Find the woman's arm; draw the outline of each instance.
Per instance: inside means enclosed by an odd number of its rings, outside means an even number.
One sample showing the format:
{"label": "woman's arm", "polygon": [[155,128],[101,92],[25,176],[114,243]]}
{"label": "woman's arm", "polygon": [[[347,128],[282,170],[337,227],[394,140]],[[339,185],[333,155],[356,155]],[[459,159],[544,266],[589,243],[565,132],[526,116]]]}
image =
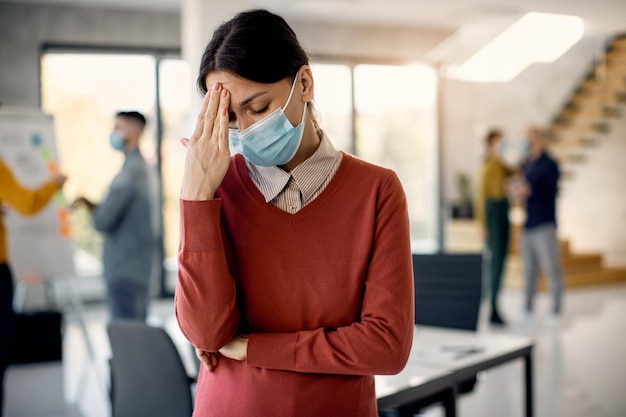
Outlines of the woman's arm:
{"label": "woman's arm", "polygon": [[192,344],[203,351],[216,352],[229,342],[236,333],[239,322],[239,315],[236,305],[236,290],[235,283],[229,272],[220,229],[220,200],[202,201],[189,201],[181,200],[181,234],[180,239],[178,281],[175,293],[175,307],[177,320],[183,333]]}
{"label": "woman's arm", "polygon": [[190,139],[181,141],[188,148],[181,190],[181,227],[178,280],[175,295],[175,306],[177,319],[182,332],[194,346],[204,351],[216,352],[232,339],[239,323],[239,316],[236,306],[236,293],[235,284],[229,272],[221,234],[220,209],[220,200],[213,200],[215,191],[222,182],[230,163],[230,154],[228,140],[228,111],[230,95],[221,85],[217,84],[205,96],[195,130]]}
{"label": "woman's arm", "polygon": [[61,188],[67,178],[59,174],[53,176],[41,185],[35,189],[27,189],[17,182],[10,170],[1,160],[0,163],[0,200],[5,202],[20,214],[29,216],[34,214],[46,206],[57,190]]}

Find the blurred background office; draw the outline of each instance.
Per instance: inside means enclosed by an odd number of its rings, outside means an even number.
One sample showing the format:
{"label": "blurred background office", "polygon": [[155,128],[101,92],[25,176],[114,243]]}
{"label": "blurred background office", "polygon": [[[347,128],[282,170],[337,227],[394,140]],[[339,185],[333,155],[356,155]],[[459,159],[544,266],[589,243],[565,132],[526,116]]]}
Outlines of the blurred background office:
{"label": "blurred background office", "polygon": [[[160,253],[153,272],[151,294],[155,301],[151,321],[164,323],[177,332],[172,320],[178,244],[178,205],[185,151],[178,139],[190,135],[201,101],[194,85],[201,53],[215,26],[242,9],[262,6],[282,15],[291,24],[311,57],[316,86],[316,104],[324,130],[336,148],[397,171],[408,198],[413,252],[419,253],[482,251],[482,227],[474,218],[475,187],[484,155],[483,137],[493,125],[507,133],[508,151],[502,157],[513,166],[521,163],[520,147],[529,124],[545,127],[550,137],[548,149],[559,163],[561,174],[557,211],[560,252],[565,278],[562,328],[553,331],[563,338],[544,340],[545,362],[555,366],[576,361],[578,368],[556,369],[552,380],[542,382],[559,391],[539,399],[540,416],[624,415],[626,404],[610,387],[624,385],[626,372],[612,367],[609,359],[626,353],[624,343],[608,336],[614,330],[626,331],[616,316],[626,312],[626,166],[626,2],[622,0],[534,0],[523,2],[508,0],[241,0],[1,0],[0,5],[0,108],[38,109],[54,117],[56,145],[62,169],[71,179],[63,189],[69,202],[81,195],[98,202],[123,162],[123,156],[107,147],[114,116],[119,109],[136,109],[148,118],[141,150],[146,161],[158,171],[161,202]],[[86,210],[71,213],[78,292],[85,311],[97,372],[84,371],[82,361],[67,366],[65,397],[84,416],[107,416],[107,398],[93,378],[106,379],[105,288],[102,278],[102,237],[94,230]],[[512,320],[522,309],[522,271],[518,243],[525,212],[521,205],[510,205],[511,240],[499,303],[504,316]],[[470,396],[460,415],[513,415],[484,387]],[[89,357],[72,315],[66,315],[65,347]],[[589,336],[605,349],[605,361],[590,358],[596,345],[562,352]],[[46,295],[31,287],[24,306],[37,309],[46,303]],[[543,291],[538,302],[538,317],[549,308]],[[77,388],[79,379],[86,382],[87,398]],[[543,277],[538,290],[546,288]],[[506,370],[500,376],[508,382]]]}

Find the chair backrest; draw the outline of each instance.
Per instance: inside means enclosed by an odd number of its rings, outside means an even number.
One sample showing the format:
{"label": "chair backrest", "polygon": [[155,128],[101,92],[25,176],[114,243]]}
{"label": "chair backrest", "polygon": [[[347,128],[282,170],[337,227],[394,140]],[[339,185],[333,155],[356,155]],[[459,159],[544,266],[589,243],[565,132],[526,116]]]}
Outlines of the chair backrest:
{"label": "chair backrest", "polygon": [[483,259],[481,254],[449,254],[413,254],[414,285],[415,289],[415,324],[469,330],[476,330],[482,293],[482,271]]}
{"label": "chair backrest", "polygon": [[139,321],[112,321],[107,328],[112,350],[111,367],[111,387],[112,413],[113,417],[190,417],[192,413],[192,396],[189,378],[176,347],[167,333],[161,328],[153,327]]}

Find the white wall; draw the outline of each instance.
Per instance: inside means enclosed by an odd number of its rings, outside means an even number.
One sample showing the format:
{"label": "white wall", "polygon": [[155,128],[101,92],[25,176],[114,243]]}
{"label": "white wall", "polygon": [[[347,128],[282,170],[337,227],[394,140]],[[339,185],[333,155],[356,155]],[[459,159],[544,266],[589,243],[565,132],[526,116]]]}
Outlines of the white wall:
{"label": "white wall", "polygon": [[560,233],[570,239],[573,251],[598,252],[604,254],[606,266],[626,266],[626,105],[621,105],[622,117],[610,122],[611,130],[608,135],[600,135],[600,145],[585,151],[587,161],[571,166],[575,178],[563,184],[559,205]]}

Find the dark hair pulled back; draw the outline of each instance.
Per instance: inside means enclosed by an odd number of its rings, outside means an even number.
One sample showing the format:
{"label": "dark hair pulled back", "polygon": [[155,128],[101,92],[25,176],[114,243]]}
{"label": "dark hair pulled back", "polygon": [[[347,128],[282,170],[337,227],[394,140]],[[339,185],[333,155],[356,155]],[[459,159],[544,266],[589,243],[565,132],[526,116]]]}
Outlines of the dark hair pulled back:
{"label": "dark hair pulled back", "polygon": [[308,56],[301,46],[295,33],[283,18],[266,10],[256,9],[239,13],[231,19],[223,23],[214,31],[213,35],[202,56],[197,83],[198,90],[204,95],[207,91],[205,80],[209,73],[215,71],[227,71],[249,80],[261,83],[274,83],[287,78],[293,78],[301,67],[309,63]]}

